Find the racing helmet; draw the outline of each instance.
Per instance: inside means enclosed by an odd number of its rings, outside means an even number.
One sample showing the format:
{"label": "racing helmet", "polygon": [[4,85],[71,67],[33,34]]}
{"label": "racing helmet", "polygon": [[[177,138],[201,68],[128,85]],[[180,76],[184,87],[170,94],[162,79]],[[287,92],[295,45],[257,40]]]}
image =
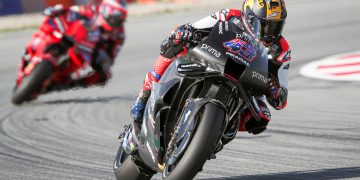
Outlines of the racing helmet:
{"label": "racing helmet", "polygon": [[108,31],[110,31],[114,29],[122,26],[127,17],[127,4],[126,0],[103,0],[99,6],[99,10],[98,21],[103,28]]}
{"label": "racing helmet", "polygon": [[286,7],[284,0],[244,0],[242,11],[244,16],[251,15],[255,15],[260,21],[261,29],[260,27],[261,40],[266,43],[270,43],[272,42],[281,35],[285,22],[287,15]]}

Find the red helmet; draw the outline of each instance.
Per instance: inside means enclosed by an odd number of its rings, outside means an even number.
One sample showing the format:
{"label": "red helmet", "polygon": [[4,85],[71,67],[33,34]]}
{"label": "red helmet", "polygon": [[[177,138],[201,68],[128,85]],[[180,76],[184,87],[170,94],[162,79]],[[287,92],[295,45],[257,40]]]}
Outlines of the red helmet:
{"label": "red helmet", "polygon": [[98,21],[103,28],[108,31],[114,30],[112,29],[114,28],[121,27],[126,19],[127,17],[127,4],[126,0],[103,0],[99,7],[99,12]]}

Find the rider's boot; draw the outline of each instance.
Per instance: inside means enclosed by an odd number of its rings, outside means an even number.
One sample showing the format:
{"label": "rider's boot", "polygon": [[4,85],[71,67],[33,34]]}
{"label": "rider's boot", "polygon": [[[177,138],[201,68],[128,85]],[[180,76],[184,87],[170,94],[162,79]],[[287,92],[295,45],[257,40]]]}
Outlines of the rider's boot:
{"label": "rider's boot", "polygon": [[43,93],[47,93],[57,91],[63,91],[73,89],[77,87],[83,86],[82,85],[82,84],[76,81],[72,82],[68,82],[68,83],[63,82],[65,83],[52,82],[47,86]]}
{"label": "rider's boot", "polygon": [[146,104],[150,96],[153,81],[154,82],[158,82],[166,70],[173,60],[174,59],[169,59],[163,56],[159,56],[154,65],[152,71],[147,73],[145,77],[142,89],[132,108],[130,113],[131,115],[134,120],[133,125],[134,125],[134,129],[136,133],[140,132],[142,123],[142,120]]}
{"label": "rider's boot", "polygon": [[133,140],[132,131],[134,131],[136,135],[137,136],[141,130],[142,120],[146,104],[150,96],[150,90],[142,90],[140,93],[131,109],[130,114],[131,115],[133,119],[133,123],[125,126],[124,132],[120,135],[119,139],[121,139],[122,147],[123,150],[129,154],[134,153],[136,148],[137,148]]}
{"label": "rider's boot", "polygon": [[[134,129],[132,129],[136,136],[138,136],[141,131],[141,127],[143,122],[143,117],[146,105],[151,93],[152,83],[154,82],[158,82],[166,70],[173,60],[174,59],[169,59],[162,56],[160,56],[156,61],[153,67],[152,71],[147,73],[144,80],[143,86],[140,93],[131,109],[130,113],[133,119],[133,123],[131,124],[133,128]],[[128,131],[129,132],[125,134],[129,136],[123,136],[125,137],[123,143],[123,149],[130,149],[132,153],[134,148],[136,149],[136,147],[132,148],[131,141],[132,143],[133,137],[129,135],[132,134]]]}
{"label": "rider's boot", "polygon": [[258,98],[257,100],[260,111],[260,120],[256,120],[253,115],[249,109],[247,109],[244,111],[242,113],[240,117],[240,122],[238,130],[241,131],[246,131],[249,133],[256,135],[261,133],[265,131],[267,128],[268,123],[271,121],[271,115],[270,111],[267,107],[266,103],[264,102],[264,98]]}
{"label": "rider's boot", "polygon": [[134,121],[133,122],[133,126],[136,134],[137,134],[141,131],[141,127],[143,119],[142,119],[143,117],[146,104],[150,96],[151,91],[149,90],[145,90],[140,93],[131,109],[131,111],[130,113]]}

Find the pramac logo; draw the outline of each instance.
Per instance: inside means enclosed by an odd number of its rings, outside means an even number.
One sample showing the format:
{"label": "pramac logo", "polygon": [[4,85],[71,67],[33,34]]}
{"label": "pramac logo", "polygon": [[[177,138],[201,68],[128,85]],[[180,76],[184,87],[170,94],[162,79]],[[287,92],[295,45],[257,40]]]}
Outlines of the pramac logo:
{"label": "pramac logo", "polygon": [[241,39],[233,39],[233,40],[226,42],[223,44],[225,48],[226,48],[231,52],[236,54],[240,56],[244,59],[250,62],[253,60],[256,55],[256,49],[249,43]]}

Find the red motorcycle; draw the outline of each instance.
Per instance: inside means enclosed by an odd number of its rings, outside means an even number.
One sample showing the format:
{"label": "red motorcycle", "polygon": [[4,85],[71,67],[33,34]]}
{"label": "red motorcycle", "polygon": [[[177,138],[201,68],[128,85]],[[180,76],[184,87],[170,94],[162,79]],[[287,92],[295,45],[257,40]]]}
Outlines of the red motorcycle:
{"label": "red motorcycle", "polygon": [[45,20],[39,31],[34,34],[33,37],[26,48],[26,52],[21,61],[13,94],[12,99],[13,104],[17,105],[34,99],[41,94],[44,94],[53,90],[52,86],[56,85],[59,86],[68,84],[81,76],[80,70],[83,69],[89,65],[92,57],[92,49],[87,46],[84,40],[89,37],[88,33],[88,29],[84,26],[85,22],[81,20],[66,24],[64,27],[65,18],[61,16],[54,18],[45,18]]}

